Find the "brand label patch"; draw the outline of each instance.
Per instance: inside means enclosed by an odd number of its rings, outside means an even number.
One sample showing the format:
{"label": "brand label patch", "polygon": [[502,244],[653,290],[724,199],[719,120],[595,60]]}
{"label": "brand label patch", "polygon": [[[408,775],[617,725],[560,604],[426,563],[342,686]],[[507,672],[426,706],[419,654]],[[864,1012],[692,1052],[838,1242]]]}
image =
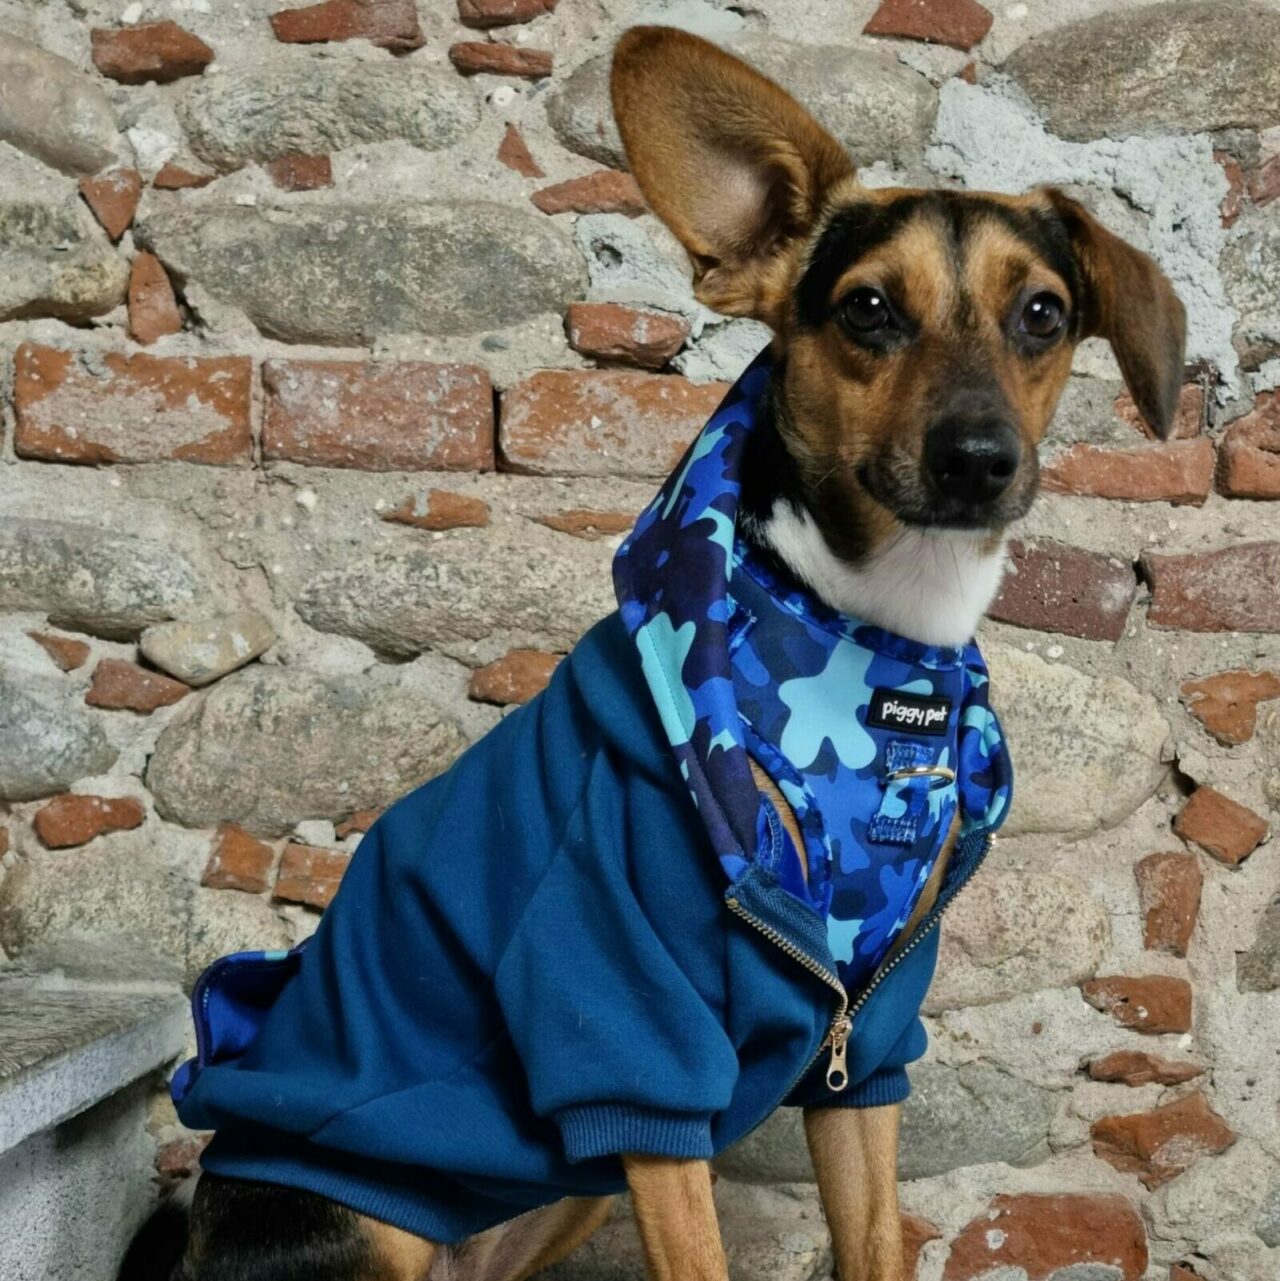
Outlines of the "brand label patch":
{"label": "brand label patch", "polygon": [[951,700],[944,697],[925,697],[877,687],[872,694],[867,717],[868,725],[928,735],[943,735],[946,731],[951,709]]}

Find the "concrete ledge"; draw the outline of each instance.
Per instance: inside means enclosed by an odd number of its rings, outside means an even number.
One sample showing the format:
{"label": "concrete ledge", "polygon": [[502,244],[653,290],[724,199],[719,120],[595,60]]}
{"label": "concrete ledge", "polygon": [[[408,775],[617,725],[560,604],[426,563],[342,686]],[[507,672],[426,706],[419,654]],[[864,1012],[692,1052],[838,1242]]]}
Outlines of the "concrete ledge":
{"label": "concrete ledge", "polygon": [[69,1119],[172,1060],[182,1050],[188,1015],[186,1000],[177,992],[122,990],[81,985],[47,986],[36,979],[0,980],[0,1155],[25,1139]]}

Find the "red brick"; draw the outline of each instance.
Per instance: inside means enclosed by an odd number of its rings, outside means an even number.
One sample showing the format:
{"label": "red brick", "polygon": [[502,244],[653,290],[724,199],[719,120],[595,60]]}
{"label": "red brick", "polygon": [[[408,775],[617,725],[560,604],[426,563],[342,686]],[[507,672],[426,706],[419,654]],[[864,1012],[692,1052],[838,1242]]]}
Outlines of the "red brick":
{"label": "red brick", "polygon": [[630,174],[610,169],[603,169],[581,177],[570,179],[541,189],[531,194],[530,200],[541,211],[550,215],[566,213],[588,214],[599,213],[617,213],[636,218],[647,211],[647,205],[637,182]]}
{"label": "red brick", "polygon": [[568,307],[566,318],[566,331],[571,347],[588,358],[655,370],[659,369],[679,351],[690,334],[689,323],[679,316],[629,307],[613,303],[574,302]]}
{"label": "red brick", "polygon": [[1186,980],[1168,976],[1150,975],[1142,977],[1111,976],[1087,981],[1081,984],[1081,991],[1088,1003],[1108,1014],[1121,1026],[1145,1033],[1187,1032],[1191,1030],[1192,1007],[1192,991]]}
{"label": "red brick", "polygon": [[233,889],[255,894],[265,892],[270,883],[270,874],[275,855],[272,846],[255,838],[238,826],[226,824],[219,827],[215,836],[212,851],[201,880],[203,886],[216,889]]}
{"label": "red brick", "polygon": [[170,1187],[197,1174],[200,1169],[200,1158],[211,1137],[211,1133],[186,1133],[160,1144],[156,1149],[155,1167],[162,1188]]}
{"label": "red brick", "polygon": [[534,517],[539,523],[556,531],[590,541],[627,532],[636,521],[635,513],[603,511],[587,509],[566,509],[557,513]]}
{"label": "red brick", "polygon": [[975,85],[979,82],[978,67],[976,61],[968,61],[957,74],[958,78],[971,85]]}
{"label": "red brick", "polygon": [[159,259],[149,252],[141,251],[136,254],[132,264],[128,290],[128,320],[130,336],[140,344],[149,345],[161,337],[180,332],[183,326],[182,316],[169,278]]}
{"label": "red brick", "polygon": [[1236,222],[1242,209],[1246,194],[1246,183],[1244,173],[1238,161],[1227,151],[1214,149],[1213,157],[1221,167],[1228,184],[1228,192],[1221,203],[1220,212],[1221,225],[1225,228],[1229,228]]}
{"label": "red brick", "polygon": [[1264,700],[1280,698],[1280,672],[1272,671],[1253,672],[1237,669],[1221,672],[1209,677],[1185,682],[1181,688],[1183,700],[1189,710],[1220,743],[1237,746],[1253,737],[1256,725],[1257,705]]}
{"label": "red brick", "polygon": [[696,385],[681,377],[623,372],[541,371],[509,389],[501,397],[500,444],[505,470],[535,475],[628,476],[664,476],[670,471],[728,390],[725,383]]}
{"label": "red brick", "polygon": [[1149,1263],[1145,1231],[1139,1214],[1126,1198],[1114,1195],[1000,1195],[956,1236],[943,1275],[943,1281],[978,1281],[997,1269],[1022,1270],[1029,1281],[1047,1281],[1057,1273],[1077,1265],[1082,1272],[1091,1264],[1117,1269],[1120,1281],[1140,1281]]}
{"label": "red brick", "polygon": [[964,51],[979,43],[989,31],[993,21],[992,14],[975,0],[883,0],[862,31],[865,35],[895,37],[941,44]]}
{"label": "red brick", "polygon": [[1202,1094],[1197,1093],[1147,1112],[1103,1117],[1090,1126],[1094,1153],[1123,1173],[1135,1173],[1148,1189],[1156,1188],[1186,1170],[1203,1156],[1221,1153],[1234,1143],[1236,1136],[1230,1128],[1210,1107]]}
{"label": "red brick", "polygon": [[207,358],[78,353],[27,343],[16,352],[14,398],[16,414],[15,450],[21,457],[73,463],[144,462],[171,459],[213,464],[248,464],[251,453],[250,415],[252,370],[248,357]]}
{"label": "red brick", "polygon": [[7,853],[10,843],[9,830],[4,827],[0,827],[0,857]]}
{"label": "red brick", "polygon": [[1218,490],[1228,497],[1262,500],[1280,499],[1280,391],[1271,391],[1257,397],[1253,411],[1231,424],[1224,435],[1219,452]]}
{"label": "red brick", "polygon": [[312,155],[292,154],[269,161],[265,168],[274,185],[284,191],[295,192],[315,190],[331,187],[333,183],[331,159],[328,155]]}
{"label": "red brick", "polygon": [[[1205,415],[1205,404],[1203,387],[1197,383],[1186,383],[1181,389],[1176,410],[1167,438],[1172,440],[1191,439],[1200,435],[1204,427]],[[1154,431],[1141,416],[1128,390],[1119,393],[1114,403],[1114,409],[1117,416],[1141,434],[1152,440],[1157,439]]]}
{"label": "red brick", "polygon": [[1171,441],[1120,449],[1102,447],[1085,443],[1077,444],[1041,467],[1041,483],[1046,491],[1082,496],[1133,501],[1163,501],[1175,504],[1203,504],[1213,484],[1215,457],[1213,443],[1205,437],[1190,441]]}
{"label": "red brick", "polygon": [[1144,917],[1144,948],[1186,957],[1200,907],[1203,878],[1198,859],[1194,855],[1174,852],[1158,852],[1147,856],[1135,866],[1140,908]]}
{"label": "red brick", "polygon": [[90,706],[110,710],[126,710],[147,714],[161,707],[172,705],[191,692],[189,686],[162,674],[145,669],[133,663],[117,659],[102,659],[94,670],[90,688],[85,697],[85,703]]}
{"label": "red brick", "polygon": [[508,123],[497,152],[497,158],[501,163],[526,177],[537,178],[545,176],[544,171],[533,158],[523,137],[514,123]]}
{"label": "red brick", "polygon": [[502,658],[476,670],[471,677],[467,696],[473,700],[503,706],[527,702],[545,687],[560,660],[559,656],[538,651],[517,649],[511,651]]}
{"label": "red brick", "polygon": [[922,1217],[902,1212],[900,1218],[903,1241],[904,1267],[903,1275],[906,1281],[914,1281],[917,1275],[920,1255],[925,1243],[942,1238],[942,1232],[937,1226]]}
{"label": "red brick", "polygon": [[377,362],[270,360],[263,367],[266,404],[263,432],[264,457],[316,466],[355,468],[372,471],[421,470],[471,471],[492,469],[494,462],[493,392],[487,373],[477,366],[420,362]]}
{"label": "red brick", "polygon": [[1182,1264],[1170,1264],[1169,1281],[1201,1281],[1200,1275],[1190,1265]]}
{"label": "red brick", "polygon": [[1118,640],[1123,634],[1138,585],[1132,567],[1114,558],[1046,539],[1028,541],[1012,540],[1008,549],[1008,563],[999,594],[988,611],[992,618],[1021,626],[1095,640]]}
{"label": "red brick", "polygon": [[1280,196],[1280,155],[1274,155],[1262,164],[1251,176],[1249,182],[1249,192],[1252,202],[1259,208],[1264,207]]}
{"label": "red brick", "polygon": [[554,57],[551,51],[528,48],[512,45],[479,41],[454,43],[449,49],[449,57],[455,68],[463,75],[488,74],[533,79],[543,78],[552,74]]}
{"label": "red brick", "polygon": [[142,178],[136,170],[128,168],[114,168],[96,177],[82,177],[79,181],[80,193],[110,238],[117,242],[132,222],[139,202],[142,188]]}
{"label": "red brick", "polygon": [[53,798],[34,815],[33,825],[37,835],[48,848],[66,848],[84,845],[99,835],[138,828],[143,822],[145,814],[141,803],[135,797],[111,798],[67,793]]}
{"label": "red brick", "polygon": [[1280,542],[1262,542],[1228,546],[1214,551],[1183,554],[1144,553],[1140,562],[1153,591],[1148,614],[1148,622],[1151,626],[1202,632],[1280,632],[1280,595],[1275,586],[1280,580]]}
{"label": "red brick", "polygon": [[201,188],[214,181],[215,175],[195,173],[170,161],[165,163],[152,180],[152,184],[156,189],[169,191],[187,189]]}
{"label": "red brick", "polygon": [[1201,785],[1193,794],[1174,820],[1173,829],[1182,838],[1199,846],[1214,857],[1231,866],[1238,866],[1268,837],[1268,824],[1255,812],[1211,787]]}
{"label": "red brick", "polygon": [[1130,1087],[1137,1087],[1149,1084],[1176,1085],[1203,1075],[1205,1069],[1197,1064],[1170,1060],[1146,1052],[1130,1050],[1118,1050],[1091,1062],[1088,1069],[1090,1078],[1096,1081],[1123,1084]]}
{"label": "red brick", "polygon": [[490,509],[488,504],[479,498],[437,489],[432,489],[406,498],[400,506],[381,515],[384,520],[430,531],[440,531],[462,527],[484,527],[490,523]]}
{"label": "red brick", "polygon": [[335,833],[339,839],[345,839],[352,834],[363,834],[369,830],[383,811],[377,809],[369,809],[354,812],[335,826]]}
{"label": "red brick", "polygon": [[55,664],[64,672],[77,670],[86,662],[90,654],[90,646],[85,642],[73,638],[33,631],[25,633],[46,651]]}
{"label": "red brick", "polygon": [[125,84],[140,84],[148,82],[167,83],[186,76],[199,75],[214,58],[214,52],[205,42],[171,21],[165,20],[114,30],[97,28],[91,31],[92,60],[103,75]]}
{"label": "red brick", "polygon": [[283,10],[271,15],[270,20],[276,38],[282,42],[313,43],[365,39],[380,47],[396,51],[407,51],[419,48],[425,43],[414,0],[325,0],[327,2],[301,8]]}
{"label": "red brick", "polygon": [[472,28],[485,29],[526,23],[555,10],[558,0],[457,0],[459,21],[465,26]]}
{"label": "red brick", "polygon": [[337,891],[349,861],[349,856],[341,852],[291,842],[285,846],[275,884],[274,897],[279,900],[303,904],[322,909],[329,905]]}

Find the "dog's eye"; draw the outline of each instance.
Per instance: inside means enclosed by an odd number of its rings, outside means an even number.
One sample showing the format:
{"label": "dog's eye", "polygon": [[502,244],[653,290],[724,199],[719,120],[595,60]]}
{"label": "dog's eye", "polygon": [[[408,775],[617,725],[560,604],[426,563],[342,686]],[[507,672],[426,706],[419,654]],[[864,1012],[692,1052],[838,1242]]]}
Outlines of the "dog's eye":
{"label": "dog's eye", "polygon": [[1064,304],[1056,295],[1046,292],[1036,294],[1029,299],[1025,306],[1020,319],[1019,326],[1022,332],[1038,339],[1047,339],[1056,335],[1063,325],[1065,314]]}
{"label": "dog's eye", "polygon": [[844,300],[841,306],[844,321],[852,330],[864,333],[885,329],[893,324],[893,316],[887,301],[880,291],[871,287],[861,287],[854,290]]}

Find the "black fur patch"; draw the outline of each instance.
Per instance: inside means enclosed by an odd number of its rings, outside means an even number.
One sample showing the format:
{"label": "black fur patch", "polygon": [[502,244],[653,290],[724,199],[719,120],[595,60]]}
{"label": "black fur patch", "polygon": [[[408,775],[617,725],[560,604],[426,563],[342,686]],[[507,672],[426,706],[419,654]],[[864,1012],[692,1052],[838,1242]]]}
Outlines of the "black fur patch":
{"label": "black fur patch", "polygon": [[188,1213],[185,1206],[167,1198],[158,1206],[135,1236],[120,1267],[117,1281],[177,1281],[177,1270],[187,1246],[189,1231]]}

